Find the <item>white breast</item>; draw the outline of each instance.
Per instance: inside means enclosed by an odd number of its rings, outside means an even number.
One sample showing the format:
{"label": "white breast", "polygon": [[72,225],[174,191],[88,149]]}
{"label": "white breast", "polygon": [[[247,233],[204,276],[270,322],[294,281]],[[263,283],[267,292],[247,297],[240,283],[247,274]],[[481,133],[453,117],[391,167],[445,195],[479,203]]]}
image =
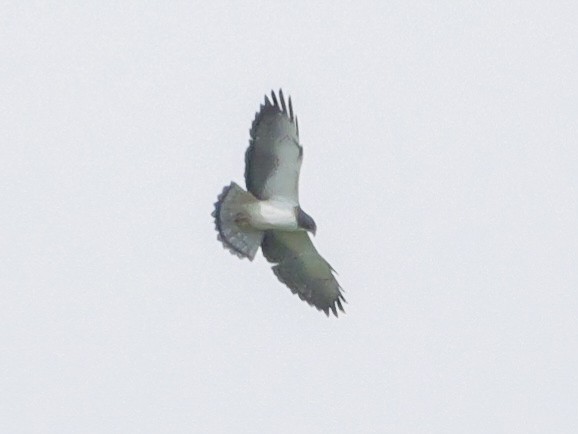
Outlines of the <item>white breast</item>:
{"label": "white breast", "polygon": [[250,205],[249,212],[252,226],[258,229],[265,230],[271,229],[288,230],[297,230],[297,220],[295,212],[295,206],[287,202],[275,200],[260,201]]}

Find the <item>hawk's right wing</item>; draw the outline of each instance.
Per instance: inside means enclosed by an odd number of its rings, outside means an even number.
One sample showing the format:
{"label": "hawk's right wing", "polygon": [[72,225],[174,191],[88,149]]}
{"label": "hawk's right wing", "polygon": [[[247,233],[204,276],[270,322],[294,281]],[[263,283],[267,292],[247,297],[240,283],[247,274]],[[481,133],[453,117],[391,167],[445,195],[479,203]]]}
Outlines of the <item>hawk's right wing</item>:
{"label": "hawk's right wing", "polygon": [[342,294],[342,289],[333,275],[331,266],[318,253],[306,232],[298,231],[294,232],[272,231],[267,231],[261,247],[264,255],[269,262],[277,263],[272,268],[278,279],[289,287],[293,293],[297,294],[300,298],[328,315],[330,309],[336,317],[338,308],[344,313],[342,304],[345,300]]}

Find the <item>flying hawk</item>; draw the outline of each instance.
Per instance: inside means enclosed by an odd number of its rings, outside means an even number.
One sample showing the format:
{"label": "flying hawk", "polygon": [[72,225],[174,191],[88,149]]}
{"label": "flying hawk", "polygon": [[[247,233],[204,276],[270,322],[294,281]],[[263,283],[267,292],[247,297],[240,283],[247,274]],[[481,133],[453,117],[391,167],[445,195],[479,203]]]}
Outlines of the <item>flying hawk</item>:
{"label": "flying hawk", "polygon": [[253,260],[260,245],[265,259],[275,264],[272,268],[279,280],[289,287],[291,291],[313,306],[329,315],[330,309],[336,317],[338,308],[344,313],[342,304],[345,300],[340,286],[334,276],[330,265],[316,250],[307,232],[316,233],[316,225],[312,217],[303,211],[299,205],[298,188],[299,174],[303,156],[303,149],[299,143],[298,120],[294,115],[290,96],[287,105],[281,89],[278,97],[271,91],[271,100],[266,96],[253,122],[250,132],[250,144],[245,155],[245,181],[248,192],[233,182],[219,195],[213,213],[219,239],[227,249],[241,258]]}

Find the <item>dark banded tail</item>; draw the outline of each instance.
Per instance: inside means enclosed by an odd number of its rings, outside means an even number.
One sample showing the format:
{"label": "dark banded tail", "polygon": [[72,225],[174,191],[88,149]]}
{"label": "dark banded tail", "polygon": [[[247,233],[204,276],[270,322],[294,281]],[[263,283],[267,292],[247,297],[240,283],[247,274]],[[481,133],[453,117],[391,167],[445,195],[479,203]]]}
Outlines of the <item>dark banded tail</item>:
{"label": "dark banded tail", "polygon": [[264,232],[253,228],[249,225],[249,221],[243,206],[257,200],[252,194],[244,190],[233,182],[228,186],[226,186],[218,197],[212,216],[214,217],[216,228],[219,233],[217,237],[230,252],[241,258],[247,257],[252,262],[263,240]]}

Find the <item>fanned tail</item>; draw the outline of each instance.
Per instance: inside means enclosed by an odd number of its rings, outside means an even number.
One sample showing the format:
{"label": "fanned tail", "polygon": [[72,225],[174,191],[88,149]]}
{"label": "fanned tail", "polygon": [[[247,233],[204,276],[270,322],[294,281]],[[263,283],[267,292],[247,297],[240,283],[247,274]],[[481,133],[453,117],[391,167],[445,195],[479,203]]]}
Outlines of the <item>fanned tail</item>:
{"label": "fanned tail", "polygon": [[248,217],[244,212],[244,205],[257,200],[252,194],[244,190],[233,182],[228,186],[226,186],[218,197],[212,216],[214,217],[216,228],[219,233],[217,237],[230,252],[241,258],[247,257],[251,262],[254,258],[261,244],[265,232],[252,228],[248,223]]}

